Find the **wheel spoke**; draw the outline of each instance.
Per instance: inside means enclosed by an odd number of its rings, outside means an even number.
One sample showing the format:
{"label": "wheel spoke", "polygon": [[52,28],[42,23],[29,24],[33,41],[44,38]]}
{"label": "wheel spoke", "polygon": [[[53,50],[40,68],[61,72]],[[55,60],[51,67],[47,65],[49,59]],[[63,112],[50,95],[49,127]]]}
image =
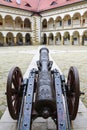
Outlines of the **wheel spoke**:
{"label": "wheel spoke", "polygon": [[13,103],[15,101],[16,97],[17,96],[12,96],[11,99],[11,103]]}
{"label": "wheel spoke", "polygon": [[12,96],[16,94],[17,94],[17,90],[13,88],[11,88],[11,94]]}
{"label": "wheel spoke", "polygon": [[12,80],[13,82],[14,87],[17,89],[19,89],[17,87],[17,83],[15,77],[15,75]]}

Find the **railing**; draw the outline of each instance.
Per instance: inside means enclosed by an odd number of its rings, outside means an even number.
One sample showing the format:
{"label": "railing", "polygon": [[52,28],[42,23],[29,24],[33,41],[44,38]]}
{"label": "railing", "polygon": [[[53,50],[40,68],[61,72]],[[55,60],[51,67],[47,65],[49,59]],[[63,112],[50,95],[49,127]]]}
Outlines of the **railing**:
{"label": "railing", "polygon": [[14,30],[14,27],[10,26],[5,26],[4,29],[7,30]]}
{"label": "railing", "polygon": [[70,40],[64,40],[64,44],[66,45],[70,44]]}
{"label": "railing", "polygon": [[32,29],[30,28],[16,27],[18,26],[12,27],[14,26],[0,26],[0,30],[4,29],[5,30],[15,30],[28,31],[32,31]]}
{"label": "railing", "polygon": [[73,27],[81,27],[80,20],[73,20]]}
{"label": "railing", "polygon": [[61,40],[57,40],[55,44],[58,45],[60,45],[61,44]]}

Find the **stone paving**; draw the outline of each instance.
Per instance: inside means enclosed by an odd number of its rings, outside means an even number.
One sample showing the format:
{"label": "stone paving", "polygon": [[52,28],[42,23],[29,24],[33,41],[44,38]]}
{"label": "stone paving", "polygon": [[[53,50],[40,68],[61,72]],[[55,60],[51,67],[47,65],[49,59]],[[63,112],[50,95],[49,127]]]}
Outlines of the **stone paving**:
{"label": "stone paving", "polygon": [[[86,124],[87,120],[87,107],[86,109],[81,101],[80,100],[80,104],[78,114],[76,120],[71,123],[72,129],[73,130],[87,130],[87,122]],[[55,130],[56,128],[56,127],[54,123],[50,118],[46,120],[39,118],[33,122],[32,129],[35,130]],[[0,121],[0,130],[16,130],[17,128],[17,126],[16,121],[12,120],[10,116],[9,117],[8,109],[6,109],[6,110]],[[33,65],[33,68],[36,64],[35,60],[39,59],[37,57],[36,59],[36,55],[33,59],[33,60],[30,65],[27,71],[28,72],[32,67]],[[58,67],[55,63],[54,61],[54,66],[52,67],[57,67],[59,69]],[[27,77],[28,73],[27,73],[23,76],[26,77]]]}

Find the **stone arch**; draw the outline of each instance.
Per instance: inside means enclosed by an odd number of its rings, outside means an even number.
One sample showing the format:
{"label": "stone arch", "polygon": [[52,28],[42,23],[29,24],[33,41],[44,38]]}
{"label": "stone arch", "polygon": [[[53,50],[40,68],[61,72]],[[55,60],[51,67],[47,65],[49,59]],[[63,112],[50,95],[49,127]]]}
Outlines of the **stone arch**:
{"label": "stone arch", "polygon": [[18,33],[16,37],[17,41],[17,45],[23,45],[23,37],[21,33]]}
{"label": "stone arch", "polygon": [[24,23],[24,28],[31,28],[31,23],[29,19],[27,18],[25,18]]}
{"label": "stone arch", "polygon": [[83,36],[82,45],[87,45],[87,31],[86,29],[83,33]]}
{"label": "stone arch", "polygon": [[75,13],[72,18],[73,23],[73,27],[77,27],[80,26],[81,22],[81,14],[79,13]]}
{"label": "stone arch", "polygon": [[48,22],[48,27],[50,30],[54,28],[54,19],[52,18],[50,18]]}
{"label": "stone arch", "polygon": [[82,16],[81,15],[79,12],[75,12],[73,15],[73,19],[77,19],[78,16],[78,18]]}
{"label": "stone arch", "polygon": [[78,45],[80,42],[80,35],[78,31],[74,31],[72,37],[73,37],[73,41],[72,44],[74,45]]}
{"label": "stone arch", "polygon": [[61,44],[61,33],[59,31],[57,34],[56,32],[55,41],[56,43],[54,44],[59,45]]}
{"label": "stone arch", "polygon": [[28,33],[26,33],[25,37],[25,41],[26,45],[31,45],[31,35]]}
{"label": "stone arch", "polygon": [[47,28],[47,20],[45,19],[43,19],[42,24],[42,29]]}
{"label": "stone arch", "polygon": [[4,37],[2,33],[0,31],[0,46],[3,46],[4,44]]}
{"label": "stone arch", "polygon": [[49,42],[48,40],[49,45],[53,45],[54,41],[54,37],[53,33],[50,33],[49,36]]}
{"label": "stone arch", "polygon": [[11,28],[12,27],[13,29],[13,20],[12,16],[8,15],[6,15],[4,21],[5,19],[5,27],[7,27]]}
{"label": "stone arch", "polygon": [[21,18],[22,17],[16,17],[15,20],[15,24],[16,28],[23,28],[23,22]]}
{"label": "stone arch", "polygon": [[0,16],[0,27],[4,26],[3,25],[3,20],[1,14]]}
{"label": "stone arch", "polygon": [[64,26],[71,26],[71,17],[68,13],[66,16],[65,14],[63,21],[64,19]]}
{"label": "stone arch", "polygon": [[59,15],[55,20],[55,27],[57,28],[62,27],[62,19]]}
{"label": "stone arch", "polygon": [[70,33],[69,32],[65,32],[64,35],[64,43],[65,45],[70,44]]}
{"label": "stone arch", "polygon": [[12,32],[8,32],[6,36],[6,41],[7,45],[11,45],[9,46],[14,45],[14,40],[13,33]]}

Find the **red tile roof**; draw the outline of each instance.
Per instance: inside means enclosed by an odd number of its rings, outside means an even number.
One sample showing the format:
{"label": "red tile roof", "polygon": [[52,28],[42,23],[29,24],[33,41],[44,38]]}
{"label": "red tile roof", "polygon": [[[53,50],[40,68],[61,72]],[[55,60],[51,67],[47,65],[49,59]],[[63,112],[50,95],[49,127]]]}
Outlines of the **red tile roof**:
{"label": "red tile roof", "polygon": [[[16,0],[10,0],[13,2],[8,2],[5,0],[0,0],[0,5],[4,5],[13,7],[17,8],[31,11],[38,12],[50,9],[62,6],[75,3],[77,2],[84,1],[82,0],[19,0],[21,1],[20,4],[17,4]],[[24,6],[28,3],[30,6]],[[52,6],[52,2],[56,3],[57,4],[53,4]]]}
{"label": "red tile roof", "polygon": [[[67,0],[69,1],[65,0],[40,0],[40,5],[38,9],[40,11],[46,10],[58,7],[70,4],[82,1],[83,0]],[[50,4],[54,1],[58,4],[52,5]]]}

